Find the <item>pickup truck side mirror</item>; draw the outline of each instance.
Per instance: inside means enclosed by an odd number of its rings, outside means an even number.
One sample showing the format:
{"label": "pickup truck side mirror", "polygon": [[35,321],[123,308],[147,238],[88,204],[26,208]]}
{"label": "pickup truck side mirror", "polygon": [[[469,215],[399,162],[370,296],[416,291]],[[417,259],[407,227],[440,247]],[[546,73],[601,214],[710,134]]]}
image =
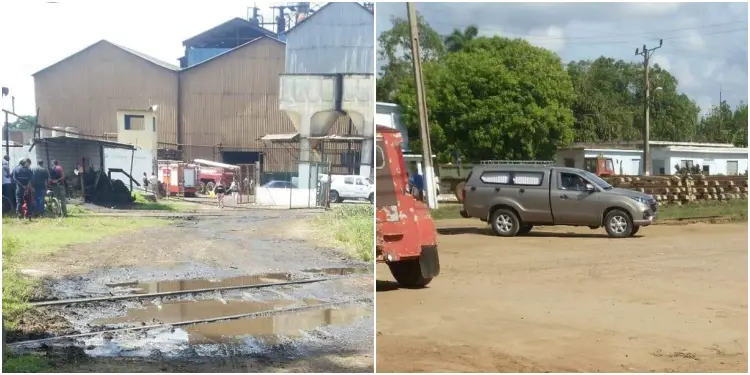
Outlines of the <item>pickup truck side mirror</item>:
{"label": "pickup truck side mirror", "polygon": [[585,185],[586,191],[590,192],[594,192],[595,190],[594,186],[591,184],[586,183],[588,184]]}

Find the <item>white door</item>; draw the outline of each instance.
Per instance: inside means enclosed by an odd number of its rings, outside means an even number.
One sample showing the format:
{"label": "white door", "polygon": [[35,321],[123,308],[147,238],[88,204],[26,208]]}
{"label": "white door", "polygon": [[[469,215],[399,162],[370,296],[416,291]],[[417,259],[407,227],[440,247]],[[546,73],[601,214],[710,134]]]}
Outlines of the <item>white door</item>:
{"label": "white door", "polygon": [[641,160],[639,159],[632,159],[631,162],[632,170],[631,174],[637,176],[642,174]]}
{"label": "white door", "polygon": [[356,197],[355,177],[348,176],[344,178],[344,183],[342,187],[342,192],[341,196],[346,197]]}
{"label": "white door", "polygon": [[364,178],[357,178],[356,181],[356,186],[357,198],[367,198],[367,189],[368,185]]}
{"label": "white door", "polygon": [[727,161],[727,175],[737,175],[738,173],[738,161]]}

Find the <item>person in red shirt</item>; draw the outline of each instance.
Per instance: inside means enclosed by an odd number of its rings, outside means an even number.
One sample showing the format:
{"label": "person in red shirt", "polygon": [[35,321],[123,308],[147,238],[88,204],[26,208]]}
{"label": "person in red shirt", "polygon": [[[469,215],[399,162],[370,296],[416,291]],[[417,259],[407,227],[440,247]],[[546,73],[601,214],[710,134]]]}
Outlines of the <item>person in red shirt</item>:
{"label": "person in red shirt", "polygon": [[65,182],[65,177],[63,169],[59,164],[58,160],[53,160],[52,162],[53,166],[50,170],[50,187],[53,192],[55,196],[59,201],[62,209],[63,217],[67,217],[66,193]]}

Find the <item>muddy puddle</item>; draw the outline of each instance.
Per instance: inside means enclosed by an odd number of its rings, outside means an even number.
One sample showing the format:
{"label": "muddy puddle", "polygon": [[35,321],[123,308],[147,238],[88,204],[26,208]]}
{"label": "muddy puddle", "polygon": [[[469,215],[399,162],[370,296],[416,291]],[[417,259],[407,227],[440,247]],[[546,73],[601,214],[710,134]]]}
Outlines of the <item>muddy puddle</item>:
{"label": "muddy puddle", "polygon": [[141,294],[165,292],[175,292],[200,289],[235,287],[276,283],[305,279],[299,274],[311,274],[331,276],[344,276],[369,273],[371,271],[366,268],[349,267],[351,268],[327,268],[303,270],[294,274],[290,273],[271,273],[248,276],[244,276],[216,279],[191,279],[147,282],[141,283],[136,281],[113,284],[109,284],[106,286],[125,292]]}
{"label": "muddy puddle", "polygon": [[219,322],[203,323],[181,327],[177,330],[187,334],[187,343],[195,345],[204,344],[240,342],[242,337],[250,336],[267,344],[276,343],[282,337],[301,337],[304,332],[331,325],[344,325],[372,315],[372,310],[357,306],[350,306],[335,308],[314,309],[314,305],[323,303],[315,299],[304,299],[300,301],[285,300],[251,301],[233,300],[227,301],[211,300],[171,302],[159,305],[151,305],[141,308],[128,310],[126,316],[95,320],[92,324],[109,326],[126,324],[131,325],[166,324],[228,316],[263,312],[286,307],[307,305],[313,307],[311,310],[296,311],[269,316],[237,319]]}

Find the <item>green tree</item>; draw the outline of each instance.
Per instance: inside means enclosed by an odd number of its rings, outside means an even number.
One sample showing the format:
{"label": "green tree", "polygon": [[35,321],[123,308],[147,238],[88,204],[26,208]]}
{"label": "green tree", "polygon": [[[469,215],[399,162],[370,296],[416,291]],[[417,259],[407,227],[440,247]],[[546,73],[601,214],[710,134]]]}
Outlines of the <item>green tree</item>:
{"label": "green tree", "polygon": [[23,118],[17,118],[15,121],[11,122],[9,128],[12,130],[33,130],[34,124],[36,120],[36,116],[30,116],[20,116]]}
{"label": "green tree", "polygon": [[448,52],[457,52],[462,50],[471,40],[475,39],[478,35],[478,29],[475,25],[470,25],[462,31],[456,28],[450,35],[445,38],[445,45]]}
{"label": "green tree", "polygon": [[[572,138],[573,115],[570,108],[574,99],[574,91],[569,77],[565,71],[558,56],[547,50],[532,46],[525,41],[496,37],[491,38],[481,37],[468,42],[461,51],[449,54],[439,61],[431,61],[423,66],[432,146],[441,161],[449,161],[453,150],[458,151],[464,160],[503,159],[551,159],[557,148],[566,145]],[[413,137],[412,148],[419,149],[418,114],[413,80],[403,79],[399,84],[394,101],[402,107],[402,119]]]}
{"label": "green tree", "polygon": [[747,131],[748,119],[747,104],[742,101],[733,112],[727,101],[722,101],[719,106],[714,106],[709,110],[708,114],[701,119],[699,132],[702,139],[707,142],[722,143],[731,143],[740,146],[747,147]]}
{"label": "green tree", "polygon": [[[392,28],[378,35],[378,58],[385,63],[381,69],[381,74],[376,83],[376,93],[378,101],[391,102],[398,83],[402,80],[412,76],[411,42],[409,22],[403,18],[391,17]],[[417,14],[421,54],[423,62],[433,61],[442,57],[445,53],[445,48],[442,37],[427,23],[421,15]]]}
{"label": "green tree", "polygon": [[[591,143],[605,141],[634,141],[641,140],[644,121],[644,102],[643,69],[642,65],[604,57],[595,60],[572,62],[566,66],[576,91],[576,100],[572,107],[576,118],[575,131],[575,141]],[[650,112],[650,137],[655,140],[692,141],[699,137],[697,119],[701,109],[687,96],[677,92],[677,79],[657,64],[650,68],[649,77],[651,107]]]}

